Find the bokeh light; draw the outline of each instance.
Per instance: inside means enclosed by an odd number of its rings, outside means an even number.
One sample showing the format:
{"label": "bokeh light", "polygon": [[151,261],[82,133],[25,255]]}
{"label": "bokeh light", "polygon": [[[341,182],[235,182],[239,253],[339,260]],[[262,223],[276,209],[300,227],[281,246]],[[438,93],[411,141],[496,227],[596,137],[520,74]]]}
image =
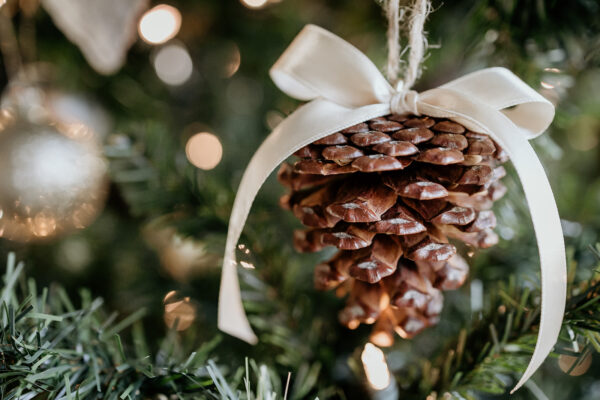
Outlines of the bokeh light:
{"label": "bokeh light", "polygon": [[589,115],[583,115],[574,121],[569,128],[569,135],[566,136],[570,146],[579,151],[588,151],[598,147],[599,137],[598,133],[600,130],[600,120]]}
{"label": "bokeh light", "polygon": [[142,17],[139,22],[138,30],[141,38],[146,42],[150,44],[159,44],[164,43],[176,36],[179,31],[181,24],[181,13],[175,8],[165,4],[161,4],[147,11]]}
{"label": "bokeh light", "polygon": [[186,154],[189,161],[195,166],[204,170],[209,170],[215,168],[219,163],[222,157],[223,151],[222,146],[219,140],[215,135],[205,132],[204,132],[193,135],[188,141],[186,145]]}
{"label": "bokeh light", "polygon": [[391,379],[389,369],[384,354],[381,349],[380,349],[371,343],[367,343],[361,355],[361,358],[367,379],[371,387],[376,390],[382,390],[386,388],[390,385]]}
{"label": "bokeh light", "polygon": [[264,7],[268,2],[268,0],[241,0],[242,4],[247,7],[255,9]]}
{"label": "bokeh light", "polygon": [[266,113],[265,118],[265,122],[268,127],[272,130],[274,130],[285,118],[285,116],[279,111],[275,110],[271,110]]}
{"label": "bokeh light", "polygon": [[63,269],[72,273],[82,273],[88,265],[93,261],[93,257],[92,248],[90,242],[81,236],[71,236],[60,242],[57,249],[56,258],[57,264]]}
{"label": "bokeh light", "polygon": [[63,124],[70,124],[70,131],[73,132],[83,127],[88,129],[98,142],[102,142],[107,137],[110,132],[112,123],[111,118],[107,111],[98,103],[85,95],[54,90],[47,95],[46,103],[49,111],[55,119]]}
{"label": "bokeh light", "polygon": [[394,335],[387,329],[377,329],[377,325],[374,331],[370,337],[370,341],[374,344],[381,347],[391,347],[394,343]]}
{"label": "bokeh light", "polygon": [[187,283],[196,276],[203,274],[208,270],[219,265],[218,260],[219,255],[209,252],[204,242],[187,236],[180,235],[170,224],[175,224],[179,215],[175,213],[171,215],[160,217],[152,221],[143,228],[143,235],[144,239],[156,252],[160,258],[161,264],[164,269],[171,277],[180,282]]}
{"label": "bokeh light", "polygon": [[243,261],[240,261],[241,266],[247,269],[255,269],[255,266],[251,263]]}
{"label": "bokeh light", "polygon": [[178,331],[183,331],[190,327],[196,318],[196,309],[189,297],[185,297],[182,299],[178,299],[178,293],[175,291],[170,291],[165,297],[163,301],[164,303],[164,320],[166,325],[170,328],[174,328]]}
{"label": "bokeh light", "polygon": [[225,61],[224,66],[224,76],[228,78],[234,75],[238,70],[241,64],[241,56],[240,51],[237,45],[234,44],[230,46],[230,50],[227,52]]}
{"label": "bokeh light", "polygon": [[565,373],[572,376],[579,376],[585,374],[589,369],[592,363],[592,359],[591,352],[587,351],[584,354],[578,357],[565,354],[561,354],[559,357],[558,362],[560,369]]}
{"label": "bokeh light", "polygon": [[179,44],[168,44],[160,49],[156,54],[154,60],[154,66],[157,76],[164,82],[169,85],[176,86],[181,85],[187,81],[191,77],[193,70],[193,63],[190,55],[186,48]]}

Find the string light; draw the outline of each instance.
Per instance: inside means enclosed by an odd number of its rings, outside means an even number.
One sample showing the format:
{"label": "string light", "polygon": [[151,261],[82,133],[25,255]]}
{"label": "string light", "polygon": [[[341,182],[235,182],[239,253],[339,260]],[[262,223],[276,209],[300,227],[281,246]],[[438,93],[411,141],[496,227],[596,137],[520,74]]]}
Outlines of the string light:
{"label": "string light", "polygon": [[156,54],[154,61],[154,66],[157,76],[164,82],[169,85],[178,86],[186,82],[191,77],[193,70],[193,62],[186,48],[179,44],[170,44],[161,48]]}
{"label": "string light", "polygon": [[268,0],[241,0],[242,4],[249,8],[257,9],[260,8],[264,7],[268,2]]}
{"label": "string light", "polygon": [[189,161],[195,166],[204,170],[209,170],[215,168],[221,160],[223,151],[222,146],[219,140],[215,135],[205,132],[204,132],[193,135],[188,141],[186,145],[186,154]]}
{"label": "string light", "polygon": [[381,349],[380,349],[371,343],[367,343],[361,355],[361,359],[369,385],[375,390],[383,390],[389,386],[391,381],[390,373],[388,367],[384,354]]}
{"label": "string light", "polygon": [[179,31],[181,24],[181,13],[175,8],[165,4],[161,4],[147,11],[142,17],[139,22],[138,30],[141,38],[146,42],[150,44],[162,44],[176,36]]}

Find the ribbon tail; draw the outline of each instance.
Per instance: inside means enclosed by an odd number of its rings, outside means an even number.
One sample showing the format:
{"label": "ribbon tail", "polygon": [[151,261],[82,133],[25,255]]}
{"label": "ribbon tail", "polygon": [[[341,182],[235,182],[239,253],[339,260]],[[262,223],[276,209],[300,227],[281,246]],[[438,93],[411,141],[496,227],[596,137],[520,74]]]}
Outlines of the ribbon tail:
{"label": "ribbon tail", "polygon": [[247,342],[251,344],[256,344],[258,339],[251,327],[243,307],[235,260],[231,259],[235,256],[229,256],[225,259],[231,261],[225,263],[223,266],[219,296],[218,324],[218,328],[222,331]]}
{"label": "ribbon tail", "polygon": [[301,107],[282,122],[261,145],[252,158],[243,176],[237,192],[230,218],[222,271],[219,299],[218,322],[218,329],[254,345],[258,340],[250,325],[242,304],[240,288],[236,268],[235,249],[254,200],[261,186],[276,167],[300,148],[328,135],[360,122],[389,113],[389,104],[374,104],[354,109],[341,106],[323,99],[317,99]]}
{"label": "ribbon tail", "polygon": [[537,370],[552,350],[558,338],[561,328],[565,308],[567,285],[566,259],[564,241],[558,211],[551,188],[542,166],[535,152],[527,140],[516,131],[508,131],[502,137],[502,143],[508,153],[519,176],[528,202],[539,249],[541,273],[541,312],[538,338],[532,357],[526,370],[516,386],[512,389],[511,394],[520,388]]}
{"label": "ribbon tail", "polygon": [[[424,93],[418,106],[421,113],[436,117],[448,117],[475,131],[488,133],[503,147],[508,154],[520,179],[529,208],[536,236],[540,258],[541,282],[541,313],[538,339],[530,362],[523,375],[511,393],[520,388],[536,371],[551,351],[558,338],[562,323],[565,307],[567,284],[566,259],[564,242],[558,209],[548,180],[543,167],[534,150],[527,140],[528,132],[527,127],[517,126],[503,111],[492,108],[484,103],[455,90],[449,90],[445,88],[437,88]],[[525,102],[531,100],[535,103],[536,99],[524,98]]]}

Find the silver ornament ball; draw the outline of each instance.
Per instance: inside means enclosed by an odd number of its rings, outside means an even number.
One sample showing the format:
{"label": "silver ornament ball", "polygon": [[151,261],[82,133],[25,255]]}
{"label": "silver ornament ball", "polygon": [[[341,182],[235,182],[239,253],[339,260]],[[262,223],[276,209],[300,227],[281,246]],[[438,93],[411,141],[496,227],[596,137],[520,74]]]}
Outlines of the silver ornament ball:
{"label": "silver ornament ball", "polygon": [[91,131],[81,124],[68,125],[49,122],[35,122],[31,119],[4,109],[0,114],[0,237],[18,241],[28,241],[56,236],[75,229],[82,229],[91,223],[103,205],[106,195],[106,163]]}

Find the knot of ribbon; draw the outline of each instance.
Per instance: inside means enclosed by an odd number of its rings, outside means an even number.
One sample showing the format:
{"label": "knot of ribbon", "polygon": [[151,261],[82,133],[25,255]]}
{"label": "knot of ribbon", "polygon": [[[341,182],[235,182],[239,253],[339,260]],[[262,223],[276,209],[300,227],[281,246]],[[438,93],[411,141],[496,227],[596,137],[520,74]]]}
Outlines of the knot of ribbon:
{"label": "knot of ribbon", "polygon": [[554,117],[554,106],[508,70],[503,68],[490,68],[477,71],[420,94],[402,88],[394,89],[370,60],[352,45],[328,31],[309,24],[298,35],[271,69],[270,74],[276,85],[291,97],[308,102],[286,118],[263,142],[252,158],[241,180],[231,214],[224,257],[219,302],[219,329],[250,343],[258,342],[244,311],[236,268],[235,249],[255,197],[264,182],[277,166],[297,150],[321,138],[358,123],[392,113],[410,113],[454,120],[472,131],[488,134],[507,152],[520,179],[528,203],[539,250],[541,277],[541,306],[538,338],[530,363],[513,391],[522,386],[536,371],[553,348],[561,329],[566,297],[566,257],[559,215],[550,185],[541,164],[528,140],[542,134]]}
{"label": "knot of ribbon", "polygon": [[392,96],[390,100],[390,109],[391,113],[398,114],[404,114],[408,113],[413,114],[417,116],[421,115],[418,110],[417,106],[419,98],[419,94],[413,90],[407,90],[403,88],[403,82],[399,81],[395,91]]}

